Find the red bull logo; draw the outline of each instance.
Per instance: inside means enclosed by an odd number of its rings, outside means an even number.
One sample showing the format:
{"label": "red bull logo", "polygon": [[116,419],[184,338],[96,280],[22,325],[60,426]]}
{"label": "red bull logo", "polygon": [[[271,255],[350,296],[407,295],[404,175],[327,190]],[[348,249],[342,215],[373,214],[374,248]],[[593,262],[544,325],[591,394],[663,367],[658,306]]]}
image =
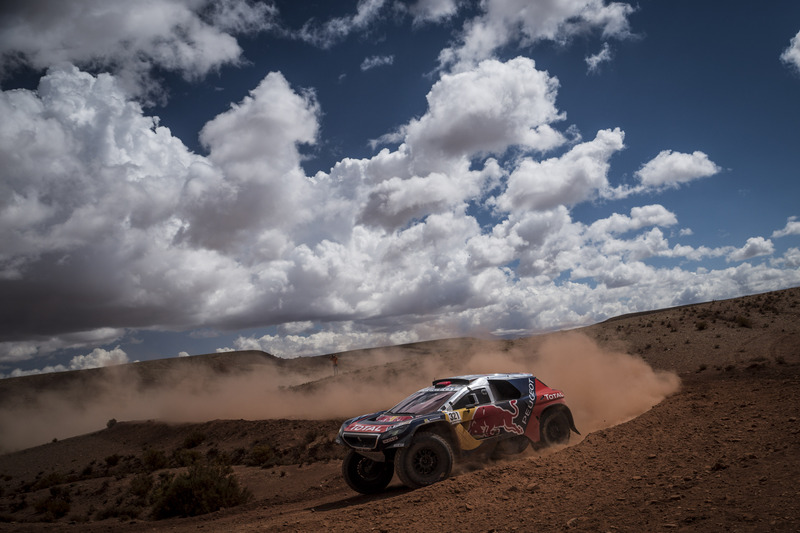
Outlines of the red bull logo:
{"label": "red bull logo", "polygon": [[510,433],[518,435],[523,435],[525,428],[521,425],[516,423],[515,420],[519,415],[519,409],[517,405],[517,400],[510,400],[508,409],[495,405],[478,406],[467,431],[474,437],[480,439],[498,436],[502,433]]}

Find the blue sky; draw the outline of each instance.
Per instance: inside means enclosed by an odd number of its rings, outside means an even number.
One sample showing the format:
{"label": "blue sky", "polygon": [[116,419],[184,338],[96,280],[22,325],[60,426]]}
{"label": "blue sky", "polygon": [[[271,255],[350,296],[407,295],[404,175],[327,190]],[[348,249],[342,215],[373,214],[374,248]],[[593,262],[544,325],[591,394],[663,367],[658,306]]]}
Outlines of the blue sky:
{"label": "blue sky", "polygon": [[131,2],[43,0],[3,4],[0,16],[0,375],[8,376],[235,349],[261,349],[284,358],[463,335],[522,335],[592,323],[620,314],[800,286],[800,153],[796,128],[800,118],[800,6],[791,3],[655,1],[371,0],[356,2],[284,2],[165,0]]}

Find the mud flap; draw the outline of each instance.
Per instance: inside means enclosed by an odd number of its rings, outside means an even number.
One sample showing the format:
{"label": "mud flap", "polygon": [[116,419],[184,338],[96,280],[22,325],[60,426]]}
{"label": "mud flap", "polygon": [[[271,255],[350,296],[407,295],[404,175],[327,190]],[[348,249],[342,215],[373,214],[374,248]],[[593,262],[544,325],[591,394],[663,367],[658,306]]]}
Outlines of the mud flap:
{"label": "mud flap", "polygon": [[581,435],[579,431],[577,429],[575,425],[571,411],[567,408],[566,411],[567,411],[570,427],[570,429],[578,435]]}

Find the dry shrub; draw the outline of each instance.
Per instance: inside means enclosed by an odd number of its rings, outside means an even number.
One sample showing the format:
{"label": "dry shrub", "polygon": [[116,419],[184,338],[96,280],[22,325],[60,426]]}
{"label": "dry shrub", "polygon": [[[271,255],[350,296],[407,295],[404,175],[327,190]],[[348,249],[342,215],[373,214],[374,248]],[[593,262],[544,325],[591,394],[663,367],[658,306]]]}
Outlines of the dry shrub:
{"label": "dry shrub", "polygon": [[178,516],[184,517],[204,514],[216,511],[222,508],[236,506],[247,502],[252,496],[248,490],[240,487],[230,468],[216,465],[194,465],[185,473],[175,476],[170,475],[162,477],[160,484],[152,492],[152,511],[154,519],[161,519]]}
{"label": "dry shrub", "polygon": [[69,512],[71,499],[68,489],[63,487],[50,487],[50,495],[35,502],[34,507],[37,513],[44,515],[43,520],[48,521],[56,520],[64,516]]}
{"label": "dry shrub", "polygon": [[183,447],[187,449],[191,449],[196,447],[206,440],[206,434],[200,431],[196,430],[186,436],[183,443]]}
{"label": "dry shrub", "polygon": [[277,464],[278,462],[278,457],[274,449],[268,444],[260,444],[254,446],[244,461],[247,466],[256,466],[264,468],[268,468]]}
{"label": "dry shrub", "polygon": [[150,448],[144,451],[141,460],[142,464],[147,471],[151,472],[162,469],[167,468],[168,462],[166,455],[163,451]]}
{"label": "dry shrub", "polygon": [[135,497],[144,501],[149,494],[155,483],[151,474],[147,473],[141,473],[134,476],[131,480],[129,487],[129,492]]}

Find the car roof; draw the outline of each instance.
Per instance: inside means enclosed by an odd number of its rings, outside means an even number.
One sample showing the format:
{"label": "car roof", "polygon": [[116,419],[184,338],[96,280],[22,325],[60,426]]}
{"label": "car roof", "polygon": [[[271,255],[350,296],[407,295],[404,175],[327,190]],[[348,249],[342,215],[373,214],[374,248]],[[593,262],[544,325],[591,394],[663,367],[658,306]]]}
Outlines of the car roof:
{"label": "car roof", "polygon": [[483,379],[492,380],[507,380],[533,377],[532,374],[526,373],[495,373],[493,374],[472,374],[439,379],[434,380],[433,384],[445,382],[450,382],[454,385],[467,385]]}

